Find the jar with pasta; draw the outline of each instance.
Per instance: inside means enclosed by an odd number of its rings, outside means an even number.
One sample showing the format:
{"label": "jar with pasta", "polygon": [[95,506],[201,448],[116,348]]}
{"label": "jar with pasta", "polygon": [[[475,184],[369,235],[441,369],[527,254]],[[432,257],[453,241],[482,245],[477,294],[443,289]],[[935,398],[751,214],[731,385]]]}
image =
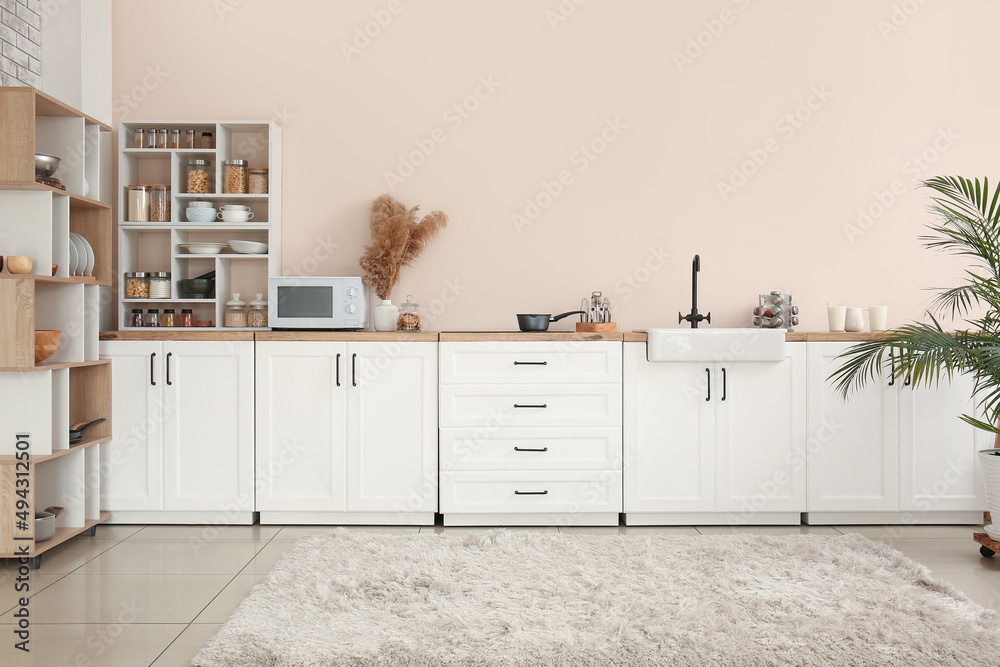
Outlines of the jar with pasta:
{"label": "jar with pasta", "polygon": [[150,298],[150,283],[149,274],[145,272],[128,272],[124,274],[125,282],[125,297],[128,299],[141,299]]}
{"label": "jar with pasta", "polygon": [[139,184],[128,185],[128,221],[139,222],[145,222],[149,221],[150,211],[150,194],[148,186]]}
{"label": "jar with pasta", "polygon": [[250,168],[248,171],[248,191],[252,194],[268,194],[268,189],[269,173],[267,168]]}
{"label": "jar with pasta", "polygon": [[150,205],[149,220],[153,222],[169,222],[171,219],[171,190],[169,185],[149,185]]}
{"label": "jar with pasta", "polygon": [[188,161],[187,170],[187,192],[203,194],[211,192],[211,161],[203,159],[192,159]]}
{"label": "jar with pasta", "polygon": [[228,193],[243,194],[247,193],[248,185],[248,172],[247,174],[248,162],[239,158],[225,161],[225,179],[223,192]]}

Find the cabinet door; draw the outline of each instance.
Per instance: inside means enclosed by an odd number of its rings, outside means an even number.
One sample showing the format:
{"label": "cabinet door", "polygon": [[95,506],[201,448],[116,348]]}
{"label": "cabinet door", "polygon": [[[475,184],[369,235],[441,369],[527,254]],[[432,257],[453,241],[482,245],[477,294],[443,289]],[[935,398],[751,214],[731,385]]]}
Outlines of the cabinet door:
{"label": "cabinet door", "polygon": [[800,450],[805,440],[805,350],[802,344],[786,344],[785,360],[778,362],[746,362],[718,363],[715,367],[716,445],[716,510],[737,513],[749,521],[758,512],[805,512],[805,456]]}
{"label": "cabinet door", "polygon": [[[277,511],[346,511],[345,471],[347,426],[346,393],[350,384],[350,361],[346,354],[346,344],[326,342],[282,342],[256,342],[256,379],[257,383],[256,426],[257,509]],[[392,405],[384,407],[383,417],[395,417]]]}
{"label": "cabinet door", "polygon": [[401,342],[367,342],[348,345],[350,381],[348,388],[347,506],[349,511],[408,512],[432,512],[437,510],[437,348],[435,343]]}
{"label": "cabinet door", "polygon": [[896,425],[897,393],[895,385],[889,388],[886,381],[853,393],[846,402],[827,378],[843,362],[835,357],[850,345],[839,343],[807,343],[808,367],[807,429],[805,447],[807,463],[808,495],[807,506],[810,511],[896,511],[898,507],[898,461]]}
{"label": "cabinet door", "polygon": [[977,415],[977,402],[972,398],[973,381],[965,376],[957,376],[950,382],[945,380],[936,388],[917,388],[897,381],[899,397],[900,495],[901,509],[917,511],[977,511],[985,507],[985,495],[978,467],[977,450],[993,447],[993,436],[966,423],[958,417],[963,414]]}
{"label": "cabinet door", "polygon": [[659,363],[646,361],[645,343],[625,343],[624,404],[625,408],[624,443],[624,512],[690,512],[714,510],[714,395],[719,389],[714,382],[709,386],[711,363]]}
{"label": "cabinet door", "polygon": [[165,421],[168,417],[160,401],[163,378],[161,361],[163,356],[161,343],[133,341],[105,341],[100,343],[100,358],[112,360],[112,439],[101,445],[101,508],[110,511],[162,510],[162,446]]}
{"label": "cabinet door", "polygon": [[163,403],[167,417],[164,442],[164,510],[234,511],[253,511],[254,505],[254,427],[253,420],[254,388],[253,343],[248,341],[166,342],[163,347]]}

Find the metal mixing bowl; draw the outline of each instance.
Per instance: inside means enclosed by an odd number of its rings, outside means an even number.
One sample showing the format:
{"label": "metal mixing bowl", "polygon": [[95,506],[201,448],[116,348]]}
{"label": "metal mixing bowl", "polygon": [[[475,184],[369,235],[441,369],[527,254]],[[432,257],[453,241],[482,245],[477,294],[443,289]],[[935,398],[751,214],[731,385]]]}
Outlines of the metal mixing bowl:
{"label": "metal mixing bowl", "polygon": [[60,163],[61,159],[57,157],[43,154],[35,154],[35,168],[36,176],[50,177],[54,174]]}

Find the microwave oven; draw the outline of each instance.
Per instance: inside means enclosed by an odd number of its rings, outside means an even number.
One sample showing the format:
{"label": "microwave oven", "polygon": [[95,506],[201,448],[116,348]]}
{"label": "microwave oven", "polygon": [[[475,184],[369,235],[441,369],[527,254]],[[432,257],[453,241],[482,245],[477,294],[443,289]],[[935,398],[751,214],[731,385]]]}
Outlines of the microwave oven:
{"label": "microwave oven", "polygon": [[366,290],[361,277],[304,277],[282,276],[268,278],[268,324],[273,329],[360,329],[367,327],[367,305]]}

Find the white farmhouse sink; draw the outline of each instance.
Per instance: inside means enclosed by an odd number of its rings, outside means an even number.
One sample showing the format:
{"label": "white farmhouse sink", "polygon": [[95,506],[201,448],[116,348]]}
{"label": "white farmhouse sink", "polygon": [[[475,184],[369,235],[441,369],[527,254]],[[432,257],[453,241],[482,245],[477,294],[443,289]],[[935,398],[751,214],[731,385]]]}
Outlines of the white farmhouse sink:
{"label": "white farmhouse sink", "polygon": [[647,329],[647,360],[653,362],[716,362],[755,361],[776,362],[784,359],[785,329],[735,328],[685,328]]}

